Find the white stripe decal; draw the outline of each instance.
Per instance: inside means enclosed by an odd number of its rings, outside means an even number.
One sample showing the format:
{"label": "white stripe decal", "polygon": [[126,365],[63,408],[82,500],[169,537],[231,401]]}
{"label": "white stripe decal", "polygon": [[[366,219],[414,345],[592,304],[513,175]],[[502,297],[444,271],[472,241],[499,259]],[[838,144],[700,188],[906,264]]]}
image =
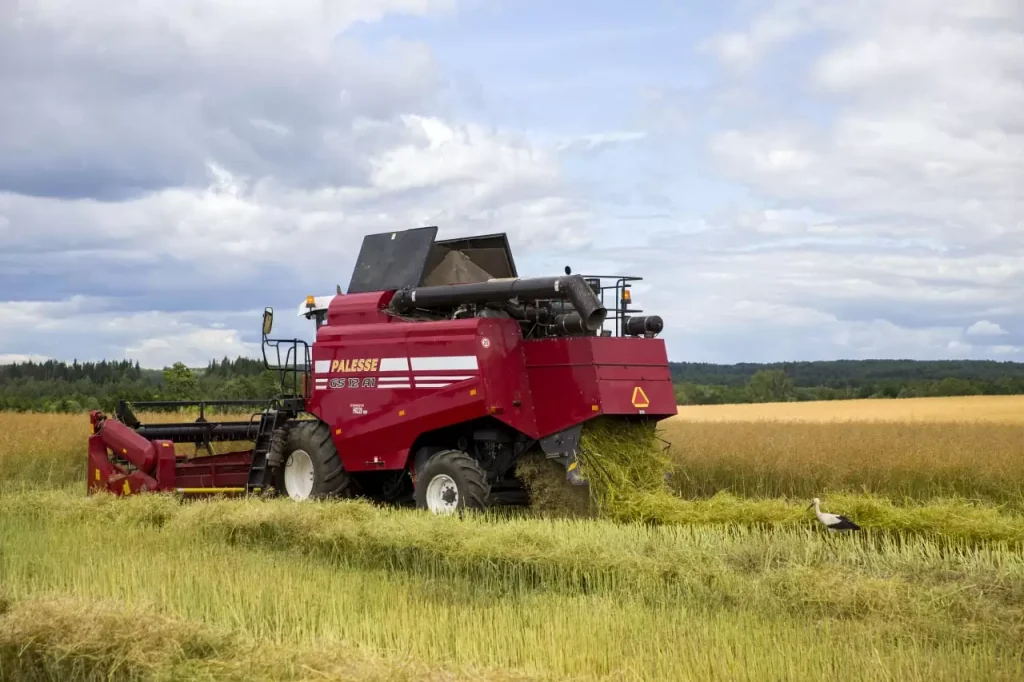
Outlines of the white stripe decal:
{"label": "white stripe decal", "polygon": [[408,383],[388,383],[386,384],[378,384],[376,388],[383,389],[408,389],[412,386]]}
{"label": "white stripe decal", "polygon": [[474,370],[478,369],[477,358],[473,355],[466,356],[442,356],[411,358],[412,370],[419,371],[458,370]]}
{"label": "white stripe decal", "polygon": [[402,357],[393,357],[389,358],[382,358],[380,362],[380,371],[384,372],[395,371],[409,371],[409,365],[408,358]]}
{"label": "white stripe decal", "polygon": [[424,375],[414,374],[414,378],[418,381],[460,381],[474,378],[478,375]]}
{"label": "white stripe decal", "polygon": [[378,383],[404,383],[402,382],[408,383],[411,379],[407,376],[396,376],[392,377],[378,377]]}
{"label": "white stripe decal", "polygon": [[331,360],[315,360],[314,363],[314,373],[320,374],[324,374],[330,371]]}
{"label": "white stripe decal", "polygon": [[452,384],[449,382],[422,382],[416,381],[416,388],[437,388],[446,387]]}

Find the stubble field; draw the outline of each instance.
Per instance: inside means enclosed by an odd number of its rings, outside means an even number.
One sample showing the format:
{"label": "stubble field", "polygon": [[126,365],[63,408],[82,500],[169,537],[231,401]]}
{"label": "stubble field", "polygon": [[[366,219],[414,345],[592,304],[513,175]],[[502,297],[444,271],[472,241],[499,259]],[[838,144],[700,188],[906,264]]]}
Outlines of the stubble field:
{"label": "stubble field", "polygon": [[[184,504],[165,496],[129,499],[84,498],[86,416],[0,414],[0,674],[0,679],[497,679],[692,679],[1011,680],[1024,678],[1024,399],[1013,397],[681,408],[679,416],[664,423],[660,434],[671,443],[669,489],[632,501],[610,519],[573,520],[496,515],[459,520],[373,507],[365,503],[216,500]],[[848,513],[865,528],[855,537],[825,537],[806,508],[812,496],[822,497],[825,509]]]}

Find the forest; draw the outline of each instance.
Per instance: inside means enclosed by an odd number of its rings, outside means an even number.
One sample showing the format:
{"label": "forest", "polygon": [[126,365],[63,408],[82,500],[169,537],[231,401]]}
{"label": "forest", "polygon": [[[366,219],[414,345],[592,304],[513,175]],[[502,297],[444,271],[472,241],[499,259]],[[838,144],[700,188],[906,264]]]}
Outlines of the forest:
{"label": "forest", "polygon": [[[679,404],[709,404],[946,396],[1024,394],[1024,363],[983,361],[845,360],[765,364],[745,363],[726,365],[681,362],[669,364]],[[181,363],[162,369],[146,369],[131,361],[72,362],[50,361],[0,365],[0,410],[17,411],[75,412],[92,409],[111,410],[119,398],[131,401],[160,400],[195,400],[264,399],[275,395],[279,388],[279,375],[265,369],[261,361],[247,358],[211,360],[205,367],[188,367]]]}
{"label": "forest", "polygon": [[75,412],[94,409],[112,410],[119,398],[130,401],[207,399],[211,400],[256,399],[269,398],[278,391],[279,379],[277,373],[265,370],[262,361],[247,358],[229,359],[211,361],[206,367],[190,368],[181,363],[159,370],[141,368],[137,362],[126,361],[76,362],[68,363],[52,360],[40,363],[25,363],[0,365],[0,410],[59,412]]}
{"label": "forest", "polygon": [[763,364],[743,363],[728,365],[704,363],[669,363],[679,404],[712,404],[876,398],[895,398],[1024,394],[1024,363],[1010,362],[953,360],[933,361],[899,360],[838,360]]}

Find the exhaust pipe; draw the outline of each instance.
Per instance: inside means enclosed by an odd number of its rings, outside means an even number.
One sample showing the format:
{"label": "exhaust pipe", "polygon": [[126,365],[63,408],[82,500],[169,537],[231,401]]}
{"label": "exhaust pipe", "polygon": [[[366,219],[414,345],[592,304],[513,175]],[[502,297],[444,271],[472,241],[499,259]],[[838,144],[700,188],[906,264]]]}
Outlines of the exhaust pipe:
{"label": "exhaust pipe", "polygon": [[556,277],[499,279],[478,283],[458,284],[400,289],[395,293],[389,306],[392,311],[401,314],[406,314],[418,308],[425,309],[457,306],[461,304],[472,303],[480,304],[505,302],[514,298],[525,299],[569,299],[580,319],[579,325],[588,331],[597,331],[607,318],[607,310],[603,307],[599,298],[580,274]]}

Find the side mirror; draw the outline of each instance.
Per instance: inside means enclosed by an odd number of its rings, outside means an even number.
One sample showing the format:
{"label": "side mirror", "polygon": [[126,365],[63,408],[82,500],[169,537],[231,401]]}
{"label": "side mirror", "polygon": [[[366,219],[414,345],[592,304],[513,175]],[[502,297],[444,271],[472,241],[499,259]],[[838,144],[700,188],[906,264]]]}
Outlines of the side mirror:
{"label": "side mirror", "polygon": [[263,323],[262,327],[264,337],[271,333],[273,325],[273,309],[269,307],[264,309],[263,318]]}
{"label": "side mirror", "polygon": [[571,269],[569,266],[565,266],[564,270],[566,275],[571,275]]}

